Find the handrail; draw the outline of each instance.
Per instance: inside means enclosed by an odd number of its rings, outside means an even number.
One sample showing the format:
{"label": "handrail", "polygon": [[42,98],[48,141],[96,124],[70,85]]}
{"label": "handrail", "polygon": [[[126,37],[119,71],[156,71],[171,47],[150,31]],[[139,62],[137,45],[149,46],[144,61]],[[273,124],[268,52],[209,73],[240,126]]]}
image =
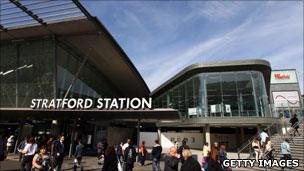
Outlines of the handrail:
{"label": "handrail", "polygon": [[[299,125],[303,124],[303,119],[302,119],[297,122],[299,123],[297,123],[293,126],[290,127],[294,128],[289,130],[288,130],[286,134],[287,134],[287,137],[289,134],[289,138],[287,138],[293,142],[293,138],[295,138],[295,136],[290,136],[292,132],[290,132],[295,130],[293,130],[296,126],[301,126]],[[274,158],[279,154],[280,150],[278,150],[279,151],[276,151],[275,155],[274,153]],[[281,134],[280,139],[283,140],[284,139]]]}
{"label": "handrail", "polygon": [[[294,131],[294,128],[301,125],[303,121],[303,119],[299,120],[295,125],[291,125],[290,123],[292,129],[287,130],[286,136],[289,136],[289,138],[287,139],[292,140],[293,140],[294,136],[290,136],[292,133],[291,131]],[[284,138],[282,135],[280,136],[281,140],[283,140],[287,137]]]}
{"label": "handrail", "polygon": [[[254,140],[255,139],[259,137],[261,132],[263,131],[261,131],[259,132],[255,135],[251,137],[251,138],[246,141],[248,142],[245,142],[242,146],[237,149],[238,158],[240,158],[240,153],[250,145],[251,145]],[[272,127],[278,123],[274,122],[273,123],[264,129],[268,130]]]}
{"label": "handrail", "polygon": [[[256,135],[252,136],[251,138],[246,141],[248,142],[243,144],[245,145],[243,145],[239,148],[237,149],[238,157],[239,159],[240,157],[240,153],[249,146],[250,149],[250,146],[248,145],[251,145],[254,139],[258,138],[260,135],[261,131]],[[303,119],[300,120],[294,125],[290,127],[294,128],[295,128],[295,127],[300,125],[301,123],[302,125]],[[270,126],[266,127],[266,130],[268,130],[274,126],[276,124],[278,124],[274,122],[274,124],[273,122]],[[290,132],[294,130],[293,129],[289,129],[286,134],[289,135],[292,133]],[[280,139],[282,140],[284,139],[281,134]],[[293,136],[292,136],[288,139],[291,140],[293,139]]]}

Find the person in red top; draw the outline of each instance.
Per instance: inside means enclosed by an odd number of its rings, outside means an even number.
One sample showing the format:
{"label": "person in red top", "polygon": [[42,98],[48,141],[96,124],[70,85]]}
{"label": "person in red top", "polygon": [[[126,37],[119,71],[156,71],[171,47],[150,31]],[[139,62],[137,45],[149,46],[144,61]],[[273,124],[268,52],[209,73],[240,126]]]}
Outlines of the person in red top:
{"label": "person in red top", "polygon": [[139,152],[139,158],[141,166],[145,166],[144,165],[146,158],[147,151],[145,145],[145,141],[143,141],[140,147]]}

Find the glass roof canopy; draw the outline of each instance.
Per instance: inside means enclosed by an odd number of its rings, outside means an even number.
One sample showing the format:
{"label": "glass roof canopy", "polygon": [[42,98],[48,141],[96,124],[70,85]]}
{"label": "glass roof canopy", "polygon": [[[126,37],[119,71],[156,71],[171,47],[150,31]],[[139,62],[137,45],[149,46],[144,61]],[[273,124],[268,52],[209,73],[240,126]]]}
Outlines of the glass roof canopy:
{"label": "glass roof canopy", "polygon": [[55,22],[59,20],[65,20],[77,17],[85,17],[89,18],[91,17],[84,7],[80,4],[79,0],[66,0],[62,1],[58,0],[0,0],[0,30],[5,31],[11,30],[17,28],[36,25],[42,25],[46,26],[49,23]]}

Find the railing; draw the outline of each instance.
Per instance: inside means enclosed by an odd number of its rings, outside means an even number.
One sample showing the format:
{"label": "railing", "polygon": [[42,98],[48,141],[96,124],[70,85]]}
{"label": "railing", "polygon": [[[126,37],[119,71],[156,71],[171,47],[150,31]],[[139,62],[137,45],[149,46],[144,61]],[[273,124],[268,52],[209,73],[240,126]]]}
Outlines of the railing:
{"label": "railing", "polygon": [[[241,147],[237,149],[238,157],[239,159],[240,157],[240,153],[246,149],[249,148],[249,155],[250,153],[249,158],[250,158],[252,154],[251,143],[252,145],[253,140],[259,137],[261,132],[258,133],[258,134],[254,136],[247,140],[248,141],[244,143]],[[293,140],[294,136],[292,136],[292,132],[296,126],[299,126],[303,124],[303,119],[300,119],[295,125],[291,126],[292,129],[287,130],[286,135],[287,136],[289,136],[289,141],[293,142]],[[266,128],[266,130],[271,131],[274,127],[275,125],[275,129],[276,131],[278,127],[277,126],[278,123],[272,123],[271,125]],[[280,140],[282,141],[287,137],[283,137],[282,133],[280,136]],[[277,152],[275,156],[279,155],[278,154]],[[273,131],[272,133],[274,133]]]}
{"label": "railing", "polygon": [[[288,139],[290,142],[294,143],[293,140],[294,137],[296,137],[292,135],[293,133],[291,132],[295,130],[293,129],[298,126],[300,127],[301,125],[303,126],[303,119],[301,119],[300,121],[293,126],[291,126],[292,129],[287,130],[286,135],[287,136],[289,136]],[[274,158],[276,158],[276,156],[280,154],[280,150],[276,150],[274,154]],[[286,137],[283,137],[281,134],[280,137],[281,142],[283,142]],[[301,128],[303,129],[303,127]]]}
{"label": "railing", "polygon": [[[258,138],[261,135],[259,134],[263,131],[261,131],[259,132],[255,135],[248,139],[242,146],[237,149],[238,158],[240,159],[240,153],[244,151],[245,149],[249,148],[249,152],[250,154],[249,158],[250,158],[252,153],[251,154],[252,149],[251,151],[251,145],[254,139]],[[270,133],[272,134],[277,132],[277,127],[278,123],[275,122],[273,123],[269,126],[265,128],[268,132],[272,131],[273,127],[275,131]]]}

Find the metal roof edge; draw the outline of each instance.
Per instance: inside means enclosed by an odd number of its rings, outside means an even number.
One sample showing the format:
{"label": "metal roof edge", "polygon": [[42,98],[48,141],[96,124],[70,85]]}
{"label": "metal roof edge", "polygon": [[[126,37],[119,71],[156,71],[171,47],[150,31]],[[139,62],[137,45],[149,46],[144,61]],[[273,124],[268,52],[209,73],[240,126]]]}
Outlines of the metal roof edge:
{"label": "metal roof edge", "polygon": [[251,59],[247,60],[236,60],[218,61],[206,62],[202,63],[198,63],[192,64],[186,67],[179,72],[163,83],[158,87],[151,92],[150,95],[151,97],[159,91],[170,85],[172,82],[181,77],[185,74],[191,71],[202,68],[215,68],[231,66],[235,66],[254,65],[263,65],[267,67],[271,68],[270,62],[266,60],[262,59]]}

